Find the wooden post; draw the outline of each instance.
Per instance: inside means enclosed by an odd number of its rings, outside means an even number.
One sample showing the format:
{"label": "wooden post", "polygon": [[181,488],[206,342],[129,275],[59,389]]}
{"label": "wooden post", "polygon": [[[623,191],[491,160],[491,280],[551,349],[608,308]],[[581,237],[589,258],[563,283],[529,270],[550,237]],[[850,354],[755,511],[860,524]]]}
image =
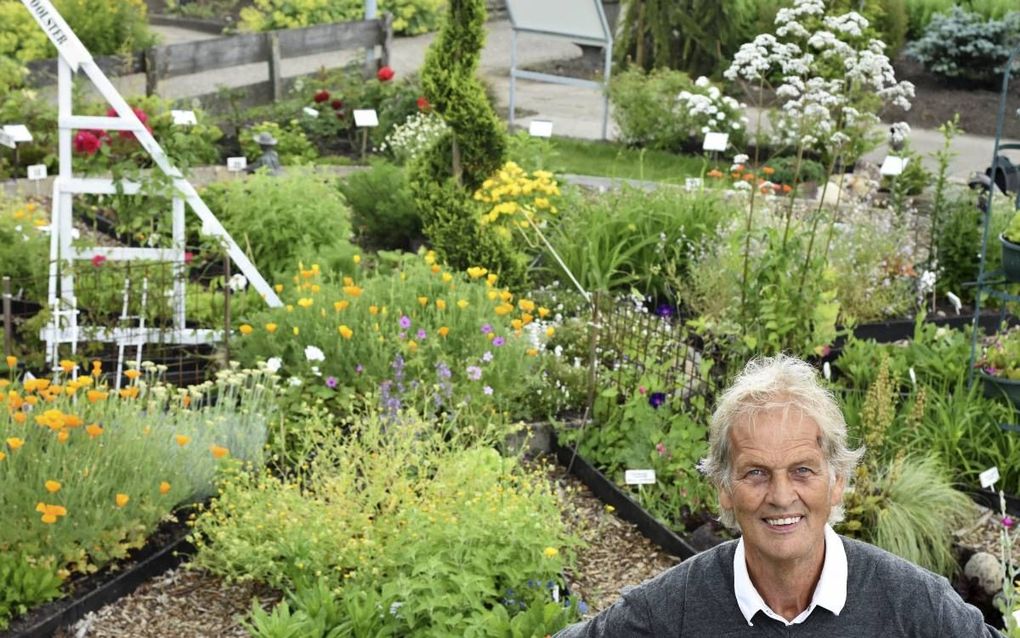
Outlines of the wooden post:
{"label": "wooden post", "polygon": [[380,65],[385,66],[390,65],[390,58],[393,41],[393,15],[388,12],[383,15],[383,36],[382,51],[380,61]]}
{"label": "wooden post", "polygon": [[12,342],[13,338],[11,300],[11,280],[9,276],[3,276],[3,298],[2,302],[3,310],[4,336],[4,355],[9,357],[12,353]]}
{"label": "wooden post", "polygon": [[228,364],[230,360],[230,350],[229,341],[231,333],[231,289],[229,284],[231,276],[231,261],[229,255],[224,255],[224,340],[225,360]]}
{"label": "wooden post", "polygon": [[268,40],[269,58],[269,77],[272,88],[273,102],[282,100],[283,94],[283,81],[279,37],[278,33],[274,31],[265,33]]}
{"label": "wooden post", "polygon": [[158,86],[160,74],[159,64],[161,56],[159,51],[159,47],[151,47],[144,52],[144,63],[146,78],[146,96],[152,96],[158,94]]}

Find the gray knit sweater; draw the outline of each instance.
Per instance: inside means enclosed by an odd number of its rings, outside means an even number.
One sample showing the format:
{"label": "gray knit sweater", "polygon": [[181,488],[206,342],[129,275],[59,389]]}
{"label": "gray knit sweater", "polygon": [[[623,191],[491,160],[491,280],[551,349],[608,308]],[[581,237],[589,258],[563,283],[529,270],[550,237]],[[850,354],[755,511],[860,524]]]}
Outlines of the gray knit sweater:
{"label": "gray knit sweater", "polygon": [[590,621],[574,625],[557,634],[556,638],[630,638],[645,637],[668,638],[733,638],[746,636],[887,638],[900,637],[990,638],[1002,636],[993,628],[986,625],[980,612],[963,601],[945,579],[871,545],[841,537],[846,550],[848,569],[847,601],[839,617],[818,606],[803,623],[788,627],[759,611],[750,627],[741,613],[734,594],[733,559],[737,541],[727,542],[694,557],[631,590],[622,599]]}

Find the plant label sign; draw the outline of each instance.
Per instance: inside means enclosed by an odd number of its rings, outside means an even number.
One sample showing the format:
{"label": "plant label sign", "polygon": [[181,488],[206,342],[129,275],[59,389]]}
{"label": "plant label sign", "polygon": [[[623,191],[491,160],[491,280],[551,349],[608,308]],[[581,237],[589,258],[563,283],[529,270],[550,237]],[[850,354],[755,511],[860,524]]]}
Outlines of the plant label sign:
{"label": "plant label sign", "polygon": [[884,176],[897,176],[903,173],[909,161],[909,158],[901,157],[891,155],[886,157],[881,166],[880,170],[880,174]]}
{"label": "plant label sign", "polygon": [[534,120],[530,122],[529,129],[529,136],[536,137],[549,138],[552,136],[553,126],[553,122],[548,120]]}
{"label": "plant label sign", "polygon": [[44,164],[38,164],[36,165],[31,165],[27,167],[27,178],[30,180],[41,180],[47,178],[47,166]]}
{"label": "plant label sign", "polygon": [[16,143],[32,142],[33,138],[32,134],[26,126],[22,124],[15,124],[13,125],[5,125],[3,128],[4,132]]}
{"label": "plant label sign", "polygon": [[625,483],[629,485],[633,485],[656,484],[656,479],[655,470],[649,469],[641,469],[637,470],[625,470]]}
{"label": "plant label sign", "polygon": [[227,158],[227,167],[228,171],[236,172],[245,170],[247,166],[247,159],[243,156],[238,157],[231,157]]}
{"label": "plant label sign", "polygon": [[303,112],[306,116],[314,118],[318,118],[320,116],[320,112],[314,108],[308,107],[304,107]]}
{"label": "plant label sign", "polygon": [[354,109],[353,114],[356,126],[361,128],[376,127],[379,125],[378,115],[375,109]]}
{"label": "plant label sign", "polygon": [[998,468],[994,466],[980,473],[979,477],[982,488],[990,488],[999,480],[1000,476]]}
{"label": "plant label sign", "polygon": [[171,114],[173,119],[173,124],[177,126],[192,126],[197,124],[197,120],[194,111],[188,110],[171,110]]}
{"label": "plant label sign", "polygon": [[685,179],[685,191],[690,192],[701,190],[703,183],[702,178],[689,178],[691,177]]}
{"label": "plant label sign", "polygon": [[728,145],[728,134],[720,132],[710,132],[705,135],[703,143],[703,150],[708,151],[725,151]]}
{"label": "plant label sign", "polygon": [[16,148],[16,144],[13,139],[7,133],[0,129],[0,145],[8,147],[13,149]]}

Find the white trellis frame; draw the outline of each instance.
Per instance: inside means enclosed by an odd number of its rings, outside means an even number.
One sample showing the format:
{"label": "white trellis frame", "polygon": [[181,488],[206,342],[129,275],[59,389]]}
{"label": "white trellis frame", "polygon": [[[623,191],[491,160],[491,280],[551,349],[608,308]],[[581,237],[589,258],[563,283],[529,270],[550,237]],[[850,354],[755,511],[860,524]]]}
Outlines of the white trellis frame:
{"label": "white trellis frame", "polygon": [[[74,353],[78,342],[86,339],[135,346],[155,342],[191,345],[214,342],[223,338],[222,331],[185,329],[185,203],[199,216],[204,233],[220,239],[240,271],[271,307],[282,306],[280,299],[200,197],[195,189],[172,164],[160,146],[97,64],[49,0],[21,0],[58,50],[58,132],[59,172],[53,184],[48,303],[52,313],[49,325],[40,332],[47,345],[47,359],[51,366],[57,362],[59,344],[69,343]],[[171,248],[146,248],[100,247],[79,250],[72,243],[73,196],[83,194],[115,194],[119,186],[110,178],[75,178],[72,169],[72,131],[78,129],[96,129],[132,132],[158,168],[173,181]],[[111,261],[143,260],[172,263],[174,279],[173,297],[174,329],[168,332],[143,326],[106,328],[79,325],[72,262],[92,259],[98,256]],[[83,72],[116,113],[116,117],[75,116],[72,111],[72,77],[75,72]],[[120,193],[137,194],[142,189],[138,183],[120,182]]]}

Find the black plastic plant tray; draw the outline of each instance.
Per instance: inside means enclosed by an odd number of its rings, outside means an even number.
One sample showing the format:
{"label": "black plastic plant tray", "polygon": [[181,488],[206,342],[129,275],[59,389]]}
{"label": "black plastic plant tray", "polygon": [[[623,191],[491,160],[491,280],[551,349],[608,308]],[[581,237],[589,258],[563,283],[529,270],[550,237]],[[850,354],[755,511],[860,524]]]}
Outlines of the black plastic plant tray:
{"label": "black plastic plant tray", "polygon": [[[147,544],[129,559],[126,568],[123,563],[110,566],[75,583],[73,593],[69,596],[41,605],[13,622],[7,631],[0,632],[0,638],[49,638],[59,629],[75,623],[87,614],[130,594],[143,583],[177,566],[188,556],[194,554],[195,548],[187,539],[188,527],[182,522],[167,524],[152,536]],[[188,509],[177,515],[180,521],[186,520]]]}
{"label": "black plastic plant tray", "polygon": [[685,560],[699,553],[691,544],[653,516],[613,482],[569,447],[561,446],[553,435],[552,448],[559,463],[580,480],[605,504],[613,506],[621,518],[636,525],[642,534],[670,554]]}

